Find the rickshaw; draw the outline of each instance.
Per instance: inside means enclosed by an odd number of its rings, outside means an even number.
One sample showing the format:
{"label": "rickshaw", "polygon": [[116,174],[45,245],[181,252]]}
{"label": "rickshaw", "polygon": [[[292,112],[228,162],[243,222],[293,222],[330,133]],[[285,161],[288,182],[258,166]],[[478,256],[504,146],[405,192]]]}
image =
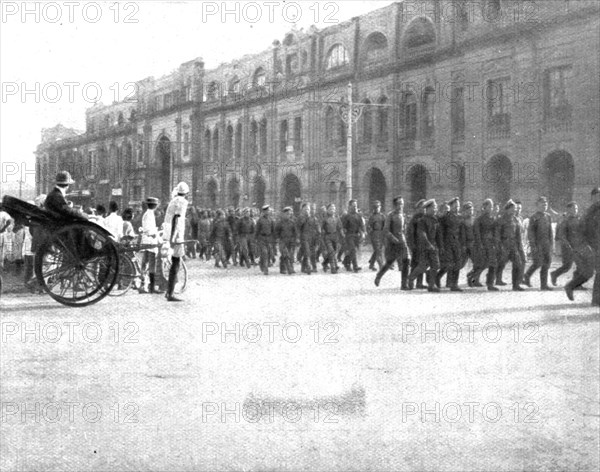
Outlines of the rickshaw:
{"label": "rickshaw", "polygon": [[0,208],[7,213],[18,223],[37,229],[41,236],[41,243],[35,254],[35,264],[34,269],[36,278],[41,287],[55,300],[62,304],[73,307],[83,307],[96,303],[104,298],[111,291],[117,280],[119,269],[119,257],[117,248],[108,231],[100,226],[86,219],[67,218],[51,211],[45,210],[14,197],[4,195]]}

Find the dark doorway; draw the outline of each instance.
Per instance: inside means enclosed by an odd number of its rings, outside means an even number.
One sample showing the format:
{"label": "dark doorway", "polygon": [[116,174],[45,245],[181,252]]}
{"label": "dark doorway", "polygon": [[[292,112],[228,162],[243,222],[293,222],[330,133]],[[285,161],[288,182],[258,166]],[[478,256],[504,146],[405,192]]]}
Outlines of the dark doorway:
{"label": "dark doorway", "polygon": [[567,151],[554,151],[547,156],[544,163],[544,170],[547,196],[549,200],[549,206],[558,211],[563,211],[568,203],[573,199],[575,172],[574,162],[572,157]]}
{"label": "dark doorway", "polygon": [[285,178],[283,184],[283,203],[284,207],[290,206],[294,209],[294,213],[299,213],[301,204],[301,185],[300,181],[297,176],[292,174],[288,174]]}

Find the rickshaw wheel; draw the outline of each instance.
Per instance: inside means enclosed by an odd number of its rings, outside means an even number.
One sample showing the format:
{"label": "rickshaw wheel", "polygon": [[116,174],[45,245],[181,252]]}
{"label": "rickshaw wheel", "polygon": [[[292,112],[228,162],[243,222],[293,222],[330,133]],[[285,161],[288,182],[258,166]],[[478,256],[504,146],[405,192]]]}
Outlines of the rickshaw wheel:
{"label": "rickshaw wheel", "polygon": [[93,223],[84,222],[68,224],[51,232],[36,254],[35,269],[36,276],[43,289],[55,300],[64,305],[76,307],[81,307],[93,304],[104,298],[112,289],[117,279],[119,262],[117,250],[107,231]]}

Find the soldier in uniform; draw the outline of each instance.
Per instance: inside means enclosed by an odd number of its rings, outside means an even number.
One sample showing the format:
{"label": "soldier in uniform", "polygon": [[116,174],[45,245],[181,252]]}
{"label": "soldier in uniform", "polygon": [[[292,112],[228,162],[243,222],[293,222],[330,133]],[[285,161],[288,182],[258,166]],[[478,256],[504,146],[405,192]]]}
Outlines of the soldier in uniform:
{"label": "soldier in uniform", "polygon": [[231,234],[231,229],[222,210],[217,210],[215,219],[213,223],[210,238],[211,245],[214,249],[215,267],[219,268],[222,262],[223,268],[227,268],[228,262],[225,248],[231,244],[232,235]]}
{"label": "soldier in uniform", "polygon": [[347,271],[353,270],[355,273],[361,270],[362,268],[358,266],[357,257],[357,252],[361,241],[364,237],[365,231],[364,221],[362,217],[357,211],[357,201],[353,199],[349,201],[348,212],[342,218],[342,224],[345,235],[345,241],[346,255],[344,259],[343,264]]}
{"label": "soldier in uniform", "polygon": [[503,215],[498,219],[499,253],[499,265],[503,267],[510,261],[512,265],[512,283],[513,291],[523,291],[524,289],[520,286],[522,270],[524,262],[522,258],[523,250],[521,236],[521,228],[516,216],[516,204],[510,199],[505,206]]}
{"label": "soldier in uniform", "polygon": [[239,259],[240,266],[245,264],[247,268],[251,268],[249,245],[250,241],[254,234],[255,228],[255,224],[253,220],[250,216],[250,209],[245,208],[241,217],[238,222],[237,231],[240,256]]}
{"label": "soldier in uniform", "polygon": [[271,245],[274,235],[275,229],[275,224],[270,215],[270,205],[266,205],[262,207],[262,216],[257,220],[255,231],[258,248],[260,256],[260,261],[259,263],[261,271],[266,275],[268,275],[268,271],[271,261],[270,245]]}
{"label": "soldier in uniform", "polygon": [[[411,263],[411,271],[414,271],[418,265],[420,253],[418,245],[419,245],[419,240],[417,231],[418,221],[424,216],[423,207],[425,200],[419,200],[415,206],[415,212],[409,222],[407,228],[407,243],[412,256]],[[423,273],[416,277],[417,282],[416,289],[424,289],[426,288],[423,283]],[[414,289],[414,279],[412,282],[409,277],[409,289]]]}
{"label": "soldier in uniform", "polygon": [[300,238],[300,245],[302,250],[301,267],[302,272],[310,275],[312,271],[317,271],[317,267],[316,252],[318,248],[318,244],[321,234],[321,227],[320,222],[317,216],[311,214],[311,207],[309,203],[303,203],[302,207],[302,211],[297,221],[298,234]]}
{"label": "soldier in uniform", "polygon": [[383,233],[386,241],[385,253],[386,261],[377,274],[375,280],[375,285],[379,286],[381,279],[396,261],[401,269],[402,278],[401,281],[401,290],[409,290],[408,278],[410,266],[410,256],[405,233],[404,200],[400,195],[393,199],[394,210],[390,212],[386,219]]}
{"label": "soldier in uniform", "polygon": [[367,231],[369,235],[373,249],[373,253],[369,261],[369,268],[372,270],[376,270],[374,265],[376,261],[381,272],[383,265],[384,233],[384,228],[386,221],[386,217],[381,212],[381,201],[374,201],[374,210],[367,223]]}
{"label": "soldier in uniform", "polygon": [[547,212],[548,204],[546,197],[540,197],[537,202],[537,212],[531,216],[528,229],[528,237],[532,253],[533,263],[525,273],[523,283],[531,288],[530,278],[537,269],[540,268],[540,290],[547,291],[553,290],[548,285],[548,271],[551,264],[552,250],[552,220],[550,216]]}
{"label": "soldier in uniform", "polygon": [[494,286],[495,278],[495,272],[497,265],[497,246],[498,240],[497,223],[494,214],[494,202],[490,199],[486,199],[482,206],[483,213],[475,220],[473,229],[474,233],[475,247],[476,256],[474,269],[472,273],[469,285],[472,286],[486,268],[488,269],[486,280],[487,289],[490,291],[498,291],[498,288]]}
{"label": "soldier in uniform", "polygon": [[228,212],[227,221],[231,231],[231,239],[226,242],[225,250],[227,263],[232,263],[229,261],[233,260],[233,265],[237,267],[238,261],[237,255],[238,249],[238,241],[237,230],[238,222],[239,218],[235,215],[235,211],[233,208],[229,208]]}
{"label": "soldier in uniform", "polygon": [[279,242],[280,262],[280,273],[291,275],[295,273],[294,266],[294,257],[295,245],[297,238],[297,234],[296,225],[292,218],[293,209],[290,207],[286,207],[283,211],[280,219],[275,227],[275,236]]}
{"label": "soldier in uniform", "polygon": [[461,265],[464,249],[461,239],[461,230],[462,218],[459,213],[460,201],[457,196],[447,203],[449,210],[443,217],[439,218],[440,228],[441,234],[440,238],[442,244],[440,252],[440,256],[441,268],[436,277],[436,286],[441,289],[441,279],[446,272],[447,274],[447,284],[451,291],[459,292],[463,291],[458,286],[458,282],[460,274]]}
{"label": "soldier in uniform", "polygon": [[578,206],[576,202],[570,202],[567,206],[567,211],[560,222],[557,226],[555,239],[561,243],[561,253],[562,265],[558,268],[550,273],[551,280],[553,285],[557,286],[558,277],[570,271],[574,262],[574,256],[572,246],[568,241],[566,235],[568,226],[574,227],[580,225],[580,218],[578,214]]}
{"label": "soldier in uniform", "polygon": [[327,214],[322,223],[322,231],[325,254],[325,260],[323,264],[323,270],[326,271],[329,264],[332,274],[337,274],[338,272],[337,258],[336,257],[340,246],[340,242],[344,237],[344,232],[340,218],[336,214],[336,209],[335,204],[331,203],[327,208]]}
{"label": "soldier in uniform", "polygon": [[600,306],[600,187],[593,189],[591,194],[592,204],[584,216],[581,223],[582,234],[585,241],[591,248],[593,252],[595,263],[594,269],[596,273],[593,287],[592,306]]}
{"label": "soldier in uniform", "polygon": [[437,206],[435,200],[431,199],[424,203],[425,215],[419,219],[417,226],[417,246],[419,251],[419,263],[412,271],[408,281],[414,281],[420,274],[424,274],[427,271],[428,292],[437,292],[441,291],[435,286],[435,280],[439,267],[439,249],[440,245],[439,236],[439,224],[436,216]]}
{"label": "soldier in uniform", "polygon": [[[474,265],[474,232],[473,228],[474,224],[474,208],[472,202],[469,201],[464,204],[462,208],[462,219],[460,227],[460,238],[461,244],[464,250],[462,254],[461,263],[461,269],[465,267],[470,258],[472,264]],[[473,274],[473,266],[472,270],[467,273],[467,281],[470,281]],[[482,285],[478,282],[475,282],[480,286]]]}

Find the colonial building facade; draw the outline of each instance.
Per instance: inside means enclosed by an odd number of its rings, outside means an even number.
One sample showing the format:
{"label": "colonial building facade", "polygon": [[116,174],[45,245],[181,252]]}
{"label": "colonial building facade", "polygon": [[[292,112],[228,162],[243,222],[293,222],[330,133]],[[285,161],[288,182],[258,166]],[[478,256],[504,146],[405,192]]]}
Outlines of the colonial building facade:
{"label": "colonial building facade", "polygon": [[308,202],[346,204],[347,125],[340,115],[340,104],[346,99],[349,82],[361,113],[353,129],[352,168],[354,195],[365,209],[376,199],[389,208],[393,197],[401,193],[410,204],[425,196],[444,199],[455,195],[478,202],[488,196],[500,202],[517,197],[530,207],[540,193],[548,196],[552,207],[560,211],[572,199],[586,201],[590,186],[599,184],[600,4],[596,1],[555,0],[546,2],[494,0],[464,1],[425,1],[396,3],[326,29],[293,30],[262,53],[247,55],[208,71],[200,58],[181,65],[177,71],[160,79],[148,78],[137,82],[132,98],[109,106],[94,106],[86,112],[86,133],[41,143],[36,153],[39,192],[47,191],[56,169],[70,169],[78,183],[75,190],[89,194],[93,203],[106,203],[113,198],[125,206],[137,204],[150,194],[166,201],[175,184],[182,180],[191,184],[193,204],[208,208],[270,204],[280,207]]}

